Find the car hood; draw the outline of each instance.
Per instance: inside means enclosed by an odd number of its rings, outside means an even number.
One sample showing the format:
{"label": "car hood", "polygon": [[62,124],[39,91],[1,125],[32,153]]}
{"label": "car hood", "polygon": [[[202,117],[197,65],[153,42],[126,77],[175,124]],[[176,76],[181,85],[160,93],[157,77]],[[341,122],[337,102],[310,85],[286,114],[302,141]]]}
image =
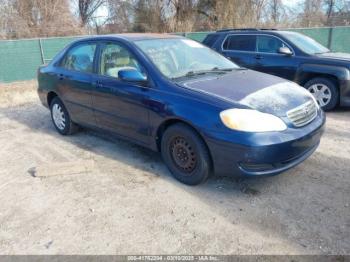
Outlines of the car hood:
{"label": "car hood", "polygon": [[350,63],[350,54],[348,53],[334,52],[331,52],[327,53],[319,54],[316,56],[323,58],[325,58],[333,60],[340,60],[345,61]]}
{"label": "car hood", "polygon": [[190,89],[223,99],[227,101],[242,105],[242,107],[248,107],[263,112],[272,114],[278,116],[285,116],[288,111],[312,99],[311,95],[305,89],[294,83],[274,76],[250,70],[238,70],[222,75],[213,75],[181,82],[180,85]]}

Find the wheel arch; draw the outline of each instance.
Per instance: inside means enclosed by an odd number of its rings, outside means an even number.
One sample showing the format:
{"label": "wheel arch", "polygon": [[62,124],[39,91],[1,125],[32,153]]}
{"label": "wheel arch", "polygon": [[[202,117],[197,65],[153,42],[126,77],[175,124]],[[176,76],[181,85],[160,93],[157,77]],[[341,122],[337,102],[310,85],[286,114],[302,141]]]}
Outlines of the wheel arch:
{"label": "wheel arch", "polygon": [[56,92],[52,91],[50,91],[49,93],[48,91],[47,98],[47,103],[49,107],[50,107],[52,100],[56,97],[58,97],[58,94]]}
{"label": "wheel arch", "polygon": [[298,69],[296,78],[296,82],[301,85],[303,86],[310,80],[314,78],[321,77],[329,79],[335,82],[336,85],[339,90],[340,82],[342,80],[350,79],[350,72],[347,68],[338,66],[330,65],[308,64],[302,64]]}
{"label": "wheel arch", "polygon": [[336,86],[338,89],[339,91],[339,81],[338,77],[332,74],[322,73],[304,72],[299,79],[298,83],[302,86],[303,86],[309,81],[316,78],[325,78],[332,81]]}
{"label": "wheel arch", "polygon": [[203,142],[205,146],[208,151],[211,163],[212,168],[214,168],[213,158],[210,149],[207,144],[206,141],[200,131],[195,127],[187,121],[182,119],[176,118],[172,118],[164,121],[159,126],[157,130],[155,140],[156,138],[156,148],[159,153],[161,150],[161,143],[162,137],[165,131],[171,126],[177,124],[183,124],[185,125],[194,131]]}

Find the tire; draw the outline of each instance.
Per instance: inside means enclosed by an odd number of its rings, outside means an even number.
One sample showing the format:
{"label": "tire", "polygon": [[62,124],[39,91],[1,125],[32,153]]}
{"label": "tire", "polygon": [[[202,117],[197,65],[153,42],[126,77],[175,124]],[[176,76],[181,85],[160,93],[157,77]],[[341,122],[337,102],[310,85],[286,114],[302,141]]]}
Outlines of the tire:
{"label": "tire", "polygon": [[322,109],[326,111],[334,109],[337,105],[339,100],[339,91],[335,83],[330,79],[319,77],[315,78],[314,78],[307,82],[304,86],[315,98],[319,104]]}
{"label": "tire", "polygon": [[57,131],[62,135],[70,135],[74,133],[78,130],[78,126],[74,123],[72,122],[69,114],[66,108],[61,100],[57,97],[53,98],[53,99],[50,104],[51,118],[54,125]]}
{"label": "tire", "polygon": [[161,140],[161,151],[162,157],[168,168],[174,177],[181,182],[188,185],[197,185],[206,181],[211,174],[212,168],[211,159],[207,148],[202,139],[191,128],[184,124],[181,123],[175,124],[167,128],[164,133]]}

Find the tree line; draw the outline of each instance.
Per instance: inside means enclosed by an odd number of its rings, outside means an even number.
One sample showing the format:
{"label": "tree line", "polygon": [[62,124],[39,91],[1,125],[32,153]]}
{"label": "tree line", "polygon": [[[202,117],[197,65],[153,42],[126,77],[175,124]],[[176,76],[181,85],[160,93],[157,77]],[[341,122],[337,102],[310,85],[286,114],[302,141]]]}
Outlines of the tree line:
{"label": "tree line", "polygon": [[129,32],[178,32],[207,31],[225,28],[259,27],[267,28],[312,27],[350,25],[350,0],[298,0],[293,4],[291,0],[177,0],[0,0],[0,39],[9,39],[74,35],[89,34],[103,34]]}

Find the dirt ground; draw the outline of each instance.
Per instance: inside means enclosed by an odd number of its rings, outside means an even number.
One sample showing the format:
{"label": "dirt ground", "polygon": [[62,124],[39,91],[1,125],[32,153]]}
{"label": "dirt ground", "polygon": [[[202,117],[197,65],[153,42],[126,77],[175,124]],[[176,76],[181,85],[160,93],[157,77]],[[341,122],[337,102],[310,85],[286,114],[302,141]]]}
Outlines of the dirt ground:
{"label": "dirt ground", "polygon": [[279,176],[238,181],[228,178],[212,178],[205,184],[195,187],[185,186],[173,179],[157,154],[124,141],[112,140],[90,131],[82,131],[71,137],[59,136],[51,123],[49,111],[40,104],[36,95],[34,81],[0,86],[0,254],[350,254],[350,111],[343,109],[327,114],[327,129],[319,148],[306,162]]}

